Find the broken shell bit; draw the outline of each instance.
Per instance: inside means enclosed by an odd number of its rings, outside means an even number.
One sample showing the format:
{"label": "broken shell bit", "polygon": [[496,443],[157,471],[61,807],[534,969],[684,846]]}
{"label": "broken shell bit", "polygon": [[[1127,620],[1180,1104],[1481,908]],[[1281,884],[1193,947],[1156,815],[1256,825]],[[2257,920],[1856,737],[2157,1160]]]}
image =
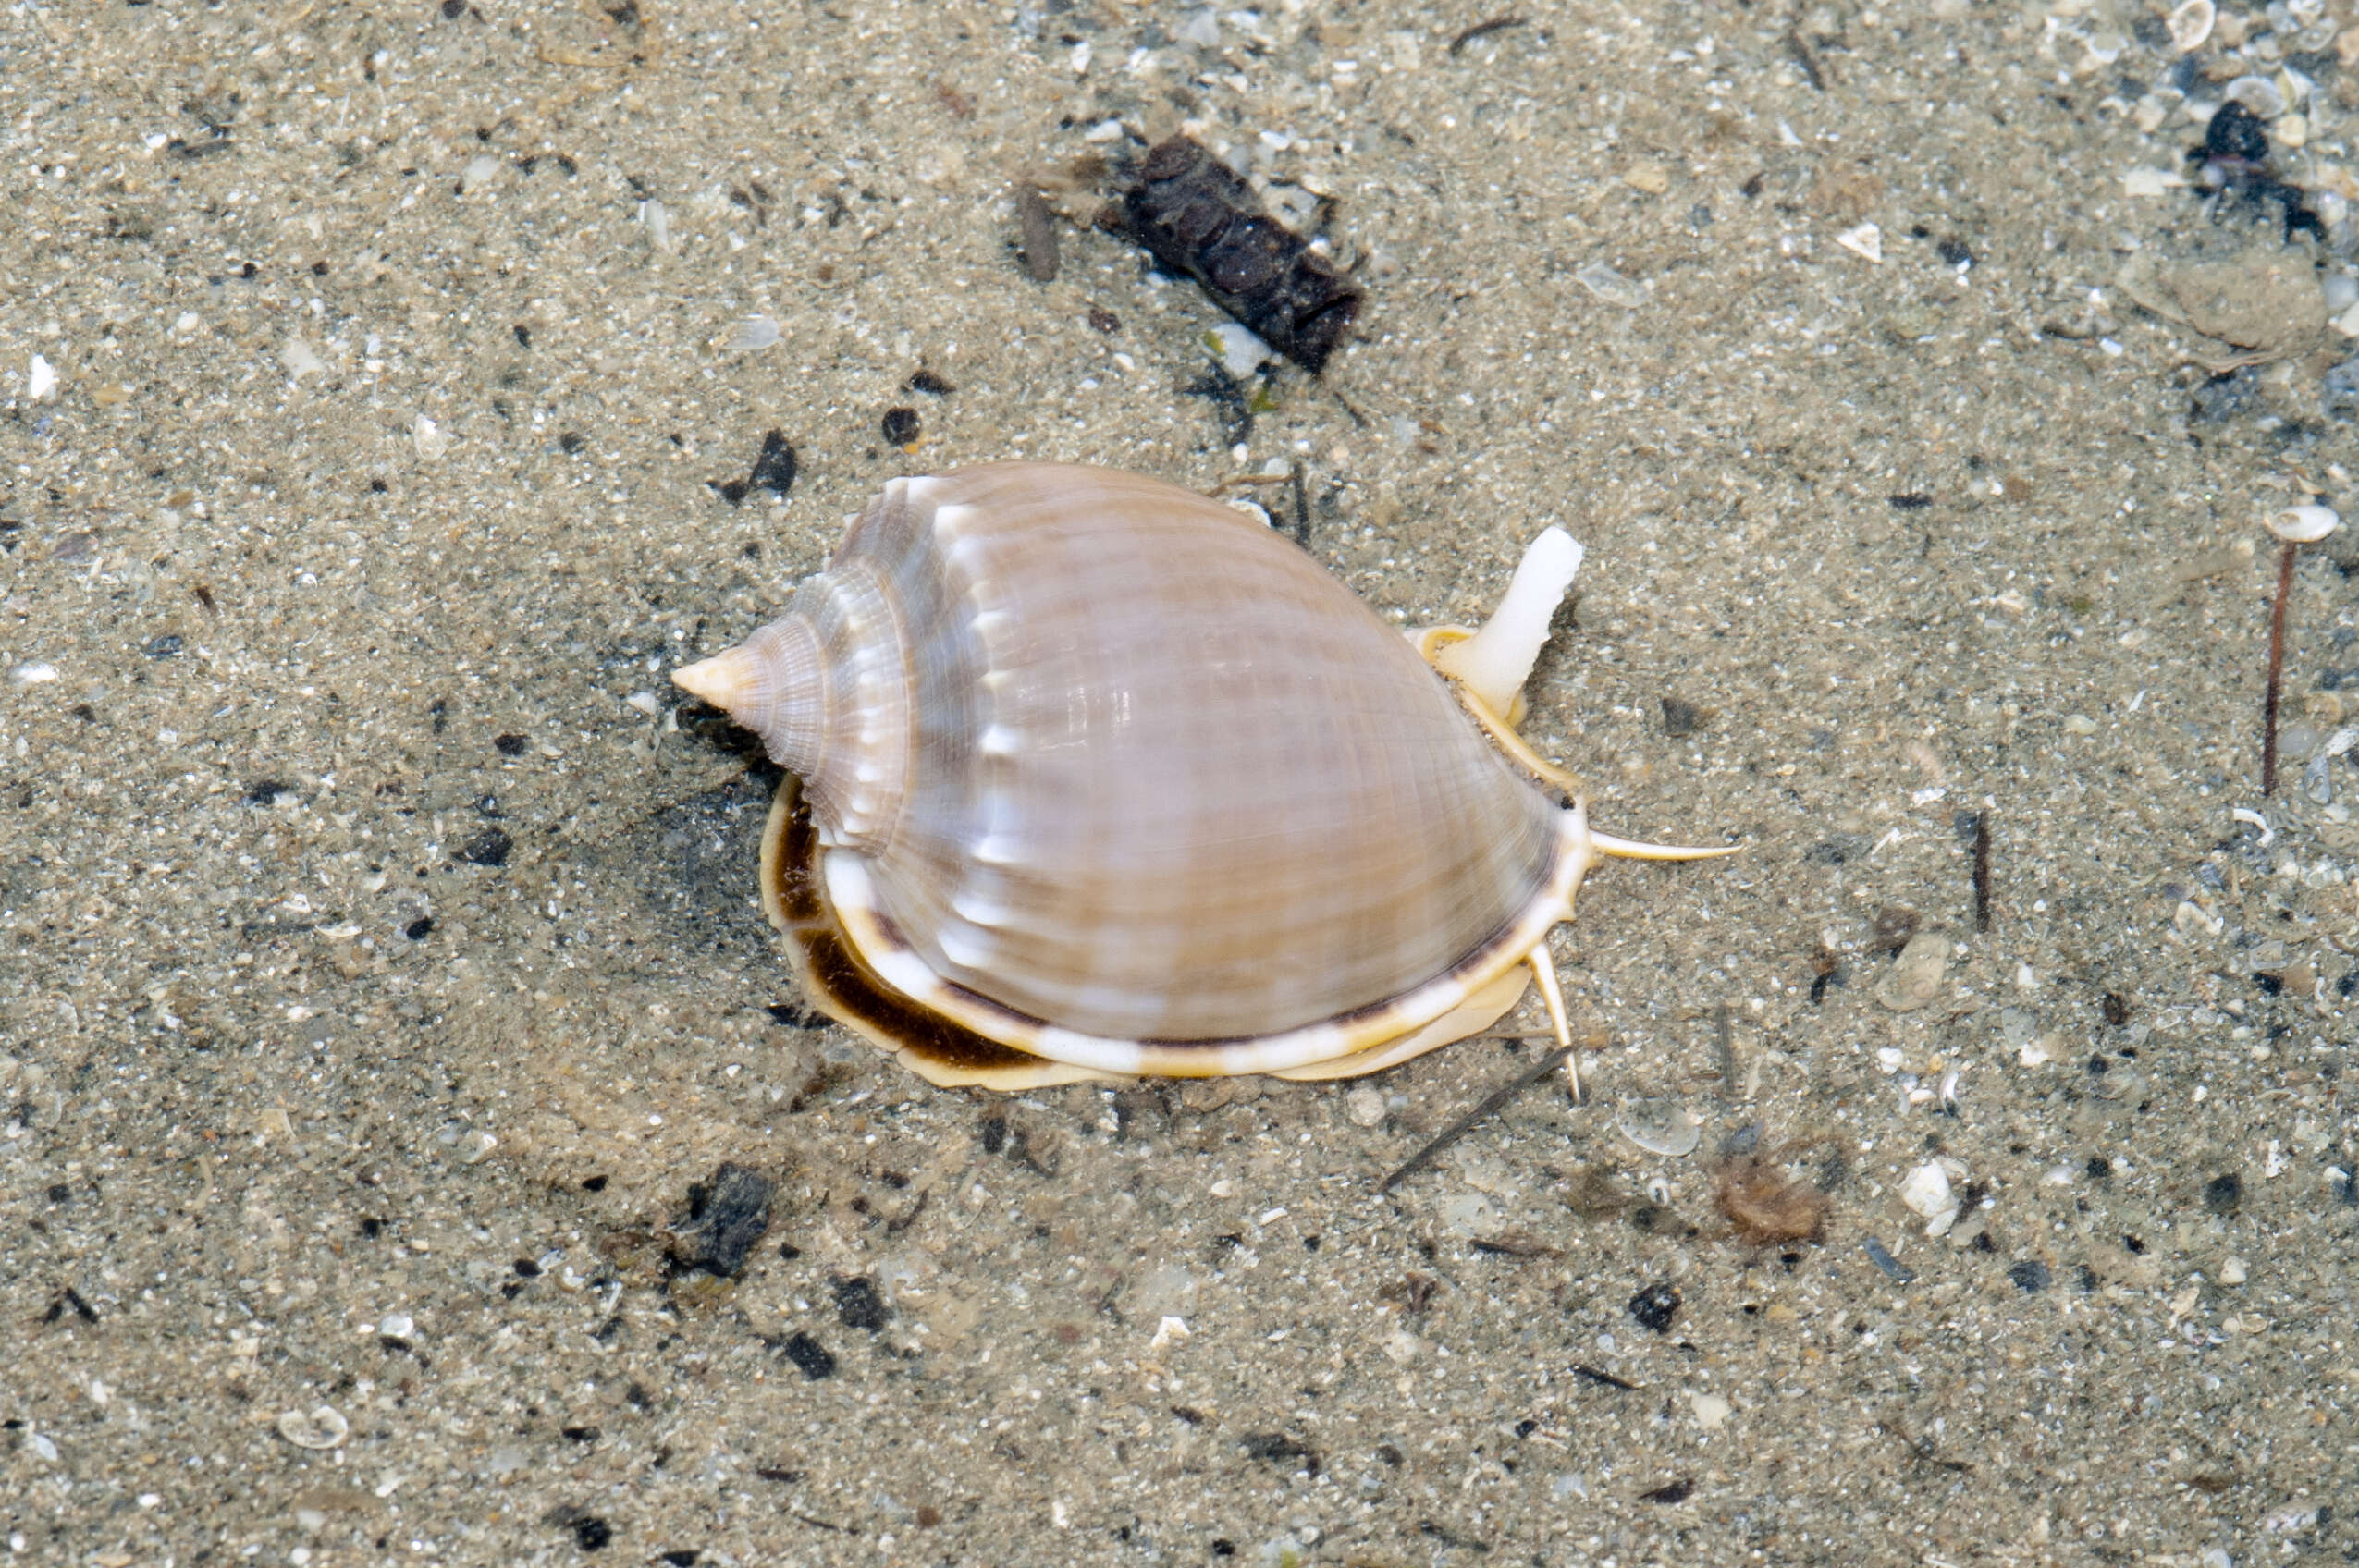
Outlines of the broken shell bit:
{"label": "broken shell bit", "polygon": [[2217,14],[2214,0],[2183,0],[2169,15],[2167,25],[2174,48],[2181,54],[2190,53],[2206,42],[2213,32]]}
{"label": "broken shell bit", "polygon": [[289,1410],[278,1416],[276,1425],[280,1435],[289,1442],[305,1449],[325,1450],[336,1448],[345,1440],[349,1431],[349,1424],[345,1416],[333,1407],[323,1403],[307,1412]]}
{"label": "broken shell bit", "polygon": [[2279,509],[2266,521],[2266,526],[2274,536],[2282,541],[2294,544],[2312,544],[2324,539],[2340,526],[2340,516],[2328,508],[2314,503]]}
{"label": "broken shell bit", "polygon": [[1601,835],[1541,785],[1579,786],[1531,751],[1512,728],[1523,683],[1580,557],[1569,536],[1544,531],[1489,626],[1402,636],[1284,536],[1191,490],[1118,471],[1024,461],[894,481],[854,522],[827,569],[804,582],[784,617],[673,679],[755,730],[787,772],[762,849],[762,895],[811,1001],[936,1084],[1014,1089],[1118,1075],[1340,1077],[1372,1072],[1488,1027],[1536,983],[1560,1046],[1571,1046],[1547,941],[1598,855],[1696,857]]}
{"label": "broken shell bit", "polygon": [[1701,1121],[1688,1108],[1671,1101],[1637,1101],[1624,1108],[1616,1119],[1616,1128],[1626,1139],[1647,1152],[1668,1158],[1682,1158],[1693,1152],[1701,1142]]}

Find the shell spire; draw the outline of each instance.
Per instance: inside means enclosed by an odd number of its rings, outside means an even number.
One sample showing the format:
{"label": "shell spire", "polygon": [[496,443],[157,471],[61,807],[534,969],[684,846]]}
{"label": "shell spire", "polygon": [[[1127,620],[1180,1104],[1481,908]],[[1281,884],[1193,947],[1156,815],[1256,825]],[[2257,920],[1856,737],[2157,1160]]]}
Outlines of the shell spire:
{"label": "shell spire", "polygon": [[676,669],[670,678],[677,686],[721,709],[763,741],[770,759],[801,777],[817,774],[825,753],[829,674],[818,634],[803,615],[791,614],[760,629],[741,644],[711,657]]}

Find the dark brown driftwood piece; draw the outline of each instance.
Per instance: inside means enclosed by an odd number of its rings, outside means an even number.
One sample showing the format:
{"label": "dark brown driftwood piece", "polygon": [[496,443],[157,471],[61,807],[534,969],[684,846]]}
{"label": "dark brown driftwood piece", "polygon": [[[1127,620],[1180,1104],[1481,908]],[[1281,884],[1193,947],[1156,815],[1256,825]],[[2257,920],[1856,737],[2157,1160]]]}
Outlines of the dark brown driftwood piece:
{"label": "dark brown driftwood piece", "polygon": [[1189,138],[1175,135],[1152,148],[1123,201],[1132,231],[1163,266],[1194,277],[1220,306],[1287,357],[1318,374],[1358,312],[1363,297],[1330,263],[1266,213],[1252,190],[1235,171]]}

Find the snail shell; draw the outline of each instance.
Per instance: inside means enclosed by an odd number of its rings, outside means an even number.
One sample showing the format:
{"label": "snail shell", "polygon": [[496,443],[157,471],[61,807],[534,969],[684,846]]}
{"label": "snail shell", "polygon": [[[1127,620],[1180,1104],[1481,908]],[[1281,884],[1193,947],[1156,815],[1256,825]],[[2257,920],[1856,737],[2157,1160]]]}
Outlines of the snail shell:
{"label": "snail shell", "polygon": [[[782,618],[673,679],[753,729],[788,772],[764,847],[764,897],[815,1002],[937,1082],[1014,1087],[1106,1074],[1363,1072],[1482,1028],[1513,1004],[1600,842],[1493,745],[1415,647],[1281,535],[1209,497],[1136,474],[1075,466],[1009,462],[893,482],[852,524],[828,568],[802,583]],[[1571,569],[1566,565],[1519,655],[1489,707],[1507,709]]]}

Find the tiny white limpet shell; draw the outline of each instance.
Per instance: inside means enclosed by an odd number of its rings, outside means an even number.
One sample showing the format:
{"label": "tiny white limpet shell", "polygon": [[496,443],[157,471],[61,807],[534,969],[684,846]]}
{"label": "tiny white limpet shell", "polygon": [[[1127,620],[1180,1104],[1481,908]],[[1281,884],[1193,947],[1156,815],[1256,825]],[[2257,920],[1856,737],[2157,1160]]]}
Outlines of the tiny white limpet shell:
{"label": "tiny white limpet shell", "polygon": [[2307,504],[2281,509],[2268,518],[2265,525],[2273,535],[2282,541],[2297,544],[2316,543],[2325,538],[2340,526],[2340,516],[2330,508],[2316,504]]}
{"label": "tiny white limpet shell", "polygon": [[315,1450],[333,1449],[343,1443],[349,1433],[349,1424],[345,1416],[333,1407],[323,1403],[307,1412],[290,1411],[281,1414],[276,1420],[276,1428],[283,1438],[299,1447]]}
{"label": "tiny white limpet shell", "polygon": [[1616,1124],[1620,1133],[1643,1150],[1668,1158],[1682,1158],[1693,1152],[1701,1143],[1701,1121],[1687,1107],[1669,1100],[1639,1100],[1625,1107],[1617,1115]]}
{"label": "tiny white limpet shell", "polygon": [[2179,53],[2185,54],[2202,46],[2211,37],[2218,15],[2214,0],[2184,0],[2169,13],[2167,25],[2174,46]]}

